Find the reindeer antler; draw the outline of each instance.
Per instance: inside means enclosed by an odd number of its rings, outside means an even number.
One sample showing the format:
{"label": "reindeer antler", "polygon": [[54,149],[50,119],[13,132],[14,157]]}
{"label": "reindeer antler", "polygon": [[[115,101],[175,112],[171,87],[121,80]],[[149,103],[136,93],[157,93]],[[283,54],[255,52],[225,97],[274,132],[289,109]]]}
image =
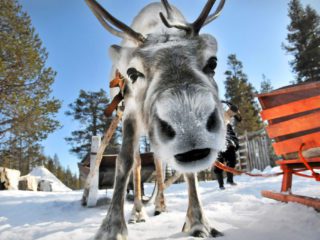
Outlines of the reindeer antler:
{"label": "reindeer antler", "polygon": [[[139,43],[141,43],[145,42],[146,38],[141,34],[135,31],[131,28],[113,16],[107,11],[97,2],[94,0],[85,0],[87,4],[104,28],[112,34],[121,38],[129,37],[130,38]],[[116,29],[111,26],[110,23],[119,29],[119,30]],[[121,30],[123,31],[118,31]]]}
{"label": "reindeer antler", "polygon": [[202,25],[204,26],[208,24],[214,20],[218,17],[219,17],[224,6],[225,2],[225,0],[224,0],[220,1],[220,2],[215,12],[206,18],[206,20],[204,24]]}
{"label": "reindeer antler", "polygon": [[161,2],[166,10],[167,16],[168,19],[172,19],[172,8],[167,0],[161,0]]}
{"label": "reindeer antler", "polygon": [[168,28],[172,28],[172,27],[186,31],[188,35],[192,35],[193,36],[198,35],[202,27],[206,25],[216,19],[220,14],[225,3],[225,0],[221,0],[216,10],[213,14],[209,15],[210,12],[216,0],[208,0],[205,6],[197,19],[192,23],[186,23],[174,22],[173,19],[172,12],[172,8],[168,2],[167,0],[163,0],[161,1],[167,13],[167,18],[164,17],[163,13],[160,12],[160,17],[163,22]]}

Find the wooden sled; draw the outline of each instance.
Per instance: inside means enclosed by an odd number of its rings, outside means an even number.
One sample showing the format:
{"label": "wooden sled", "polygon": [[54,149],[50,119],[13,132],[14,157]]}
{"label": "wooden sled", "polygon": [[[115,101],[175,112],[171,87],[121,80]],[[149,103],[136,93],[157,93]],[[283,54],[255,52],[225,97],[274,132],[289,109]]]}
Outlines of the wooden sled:
{"label": "wooden sled", "polygon": [[[114,184],[115,170],[116,161],[117,155],[103,155],[99,169],[99,178],[98,183],[99,189],[112,189]],[[141,170],[141,180],[142,184],[146,182],[150,182],[154,180],[155,174],[155,167],[154,162],[153,153],[140,153],[142,169]],[[90,157],[86,157],[82,162],[78,163],[79,170],[81,179],[86,180],[89,174],[90,170]],[[133,179],[132,174],[128,184],[128,190],[133,190]],[[155,186],[151,194],[148,198],[151,199],[155,192]]]}
{"label": "wooden sled", "polygon": [[[276,90],[269,93],[259,94],[258,98],[262,108],[261,116],[263,120],[267,120],[269,125],[266,128],[269,137],[274,139],[273,147],[277,155],[281,155],[283,159],[276,162],[284,172],[282,181],[281,192],[279,193],[268,191],[262,191],[262,196],[285,202],[295,202],[313,207],[320,211],[320,199],[296,195],[292,194],[292,175],[294,174],[305,177],[311,177],[320,182],[320,176],[313,169],[320,169],[320,82],[311,82],[287,87]],[[306,170],[312,170],[312,176],[307,176],[301,173]]]}

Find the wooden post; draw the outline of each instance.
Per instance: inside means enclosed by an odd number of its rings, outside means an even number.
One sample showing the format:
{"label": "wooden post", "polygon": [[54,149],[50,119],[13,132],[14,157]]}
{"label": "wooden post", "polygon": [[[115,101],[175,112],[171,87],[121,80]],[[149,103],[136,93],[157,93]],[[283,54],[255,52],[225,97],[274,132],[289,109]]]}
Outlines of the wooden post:
{"label": "wooden post", "polygon": [[291,169],[286,165],[282,165],[281,168],[283,171],[284,172],[282,181],[281,192],[289,192],[287,191],[291,192],[292,184],[292,169]]}
{"label": "wooden post", "polygon": [[94,167],[90,167],[90,171],[85,183],[84,190],[81,202],[83,206],[86,206],[88,201],[89,190],[91,186],[92,180],[95,176],[95,173],[99,172],[99,169],[100,165],[103,155],[105,149],[109,143],[120,121],[122,117],[122,111],[118,111],[116,116],[115,116],[106,132],[104,134],[103,138],[96,154]]}
{"label": "wooden post", "polygon": [[98,150],[101,144],[101,137],[99,136],[92,136],[91,150],[90,157],[90,173],[93,172],[93,176],[91,180],[90,188],[89,189],[87,203],[87,207],[92,207],[96,206],[98,194],[99,184],[99,168],[97,168],[95,167],[96,163],[96,158]]}
{"label": "wooden post", "polygon": [[250,171],[252,170],[252,166],[250,156],[251,158],[250,154],[249,143],[247,132],[248,131],[245,131],[244,136],[245,153],[247,160],[246,158],[247,165],[247,169],[245,170]]}

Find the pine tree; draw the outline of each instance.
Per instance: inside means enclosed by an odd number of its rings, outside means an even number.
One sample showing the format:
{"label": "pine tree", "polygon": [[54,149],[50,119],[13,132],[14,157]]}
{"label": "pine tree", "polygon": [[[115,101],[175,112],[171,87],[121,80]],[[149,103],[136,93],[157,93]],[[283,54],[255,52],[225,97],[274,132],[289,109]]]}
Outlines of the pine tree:
{"label": "pine tree", "polygon": [[292,54],[294,58],[290,63],[293,69],[296,74],[296,79],[298,83],[305,81],[320,81],[320,17],[315,10],[310,7],[309,5],[304,9],[299,0],[291,0],[289,4],[289,11],[288,16],[290,17],[291,21],[287,27],[288,31],[287,39],[288,45],[282,44],[287,53]]}
{"label": "pine tree", "polygon": [[51,173],[55,174],[56,170],[56,166],[55,168],[53,160],[50,156],[47,160],[46,166],[45,166]]}
{"label": "pine tree", "polygon": [[0,95],[0,160],[6,151],[6,158],[18,159],[18,163],[11,164],[24,172],[29,169],[32,159],[41,156],[39,142],[46,138],[48,135],[59,127],[59,122],[54,119],[55,115],[59,109],[61,104],[58,100],[50,96],[52,91],[51,88],[56,74],[50,67],[46,67],[47,53],[33,27],[30,18],[27,13],[23,12],[21,6],[14,0],[1,0],[0,5]]}
{"label": "pine tree", "polygon": [[243,73],[243,66],[241,62],[237,59],[235,54],[231,54],[228,58],[228,64],[229,70],[225,71],[226,78],[225,85],[226,91],[225,96],[226,100],[238,106],[240,112],[242,117],[242,122],[235,122],[235,129],[237,133],[241,135],[246,131],[255,131],[261,129],[262,125],[259,116],[259,108],[254,98],[255,98],[256,91],[255,90],[251,83],[248,83],[247,75]]}
{"label": "pine tree", "polygon": [[[70,151],[76,154],[81,159],[85,156],[90,152],[91,144],[91,137],[99,135],[102,136],[107,128],[111,124],[111,119],[104,116],[104,111],[108,104],[109,100],[106,95],[106,92],[102,89],[97,92],[93,92],[81,90],[79,96],[73,103],[69,104],[70,110],[66,112],[66,115],[72,116],[74,120],[78,121],[81,125],[79,129],[71,133],[72,136],[64,139],[72,146]],[[119,137],[115,134],[109,144],[106,150],[109,153],[118,153],[118,146],[116,138]]]}
{"label": "pine tree", "polygon": [[260,93],[267,93],[272,91],[273,90],[273,86],[272,85],[270,79],[266,78],[266,77],[263,73],[262,78],[263,79],[260,85]]}

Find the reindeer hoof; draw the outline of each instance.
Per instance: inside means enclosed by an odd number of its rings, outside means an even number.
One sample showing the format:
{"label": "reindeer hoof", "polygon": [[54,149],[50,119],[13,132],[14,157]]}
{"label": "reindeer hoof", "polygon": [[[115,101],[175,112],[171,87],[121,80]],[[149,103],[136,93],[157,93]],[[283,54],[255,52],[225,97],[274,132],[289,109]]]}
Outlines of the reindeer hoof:
{"label": "reindeer hoof", "polygon": [[147,216],[147,215],[144,209],[143,208],[139,211],[136,211],[135,208],[134,208],[131,214],[131,216],[128,222],[129,224],[133,224],[137,223],[146,222]]}
{"label": "reindeer hoof", "polygon": [[135,224],[136,222],[136,220],[134,219],[129,219],[128,222],[128,224]]}
{"label": "reindeer hoof", "polygon": [[196,230],[198,231],[193,231],[195,232],[191,233],[191,236],[196,237],[203,238],[207,237],[207,234],[206,233],[199,230]]}
{"label": "reindeer hoof", "polygon": [[[103,229],[99,229],[98,233],[95,235],[94,240],[106,240],[104,239],[113,240],[126,240],[128,239],[127,234],[127,230],[125,230],[125,233],[120,231],[113,231],[115,232],[110,231],[106,231]],[[115,230],[114,228],[113,230]]]}
{"label": "reindeer hoof", "polygon": [[191,233],[191,236],[201,238],[214,237],[218,237],[223,236],[223,234],[215,229],[213,227],[210,231],[209,235],[208,237],[208,232],[203,231],[199,230],[195,230],[195,231]]}
{"label": "reindeer hoof", "polygon": [[147,221],[144,219],[129,219],[128,224],[142,223]]}
{"label": "reindeer hoof", "polygon": [[224,234],[213,228],[212,228],[210,232],[211,236],[213,237],[217,237],[224,236]]}
{"label": "reindeer hoof", "polygon": [[161,211],[155,211],[154,214],[154,216],[157,216],[161,214]]}

